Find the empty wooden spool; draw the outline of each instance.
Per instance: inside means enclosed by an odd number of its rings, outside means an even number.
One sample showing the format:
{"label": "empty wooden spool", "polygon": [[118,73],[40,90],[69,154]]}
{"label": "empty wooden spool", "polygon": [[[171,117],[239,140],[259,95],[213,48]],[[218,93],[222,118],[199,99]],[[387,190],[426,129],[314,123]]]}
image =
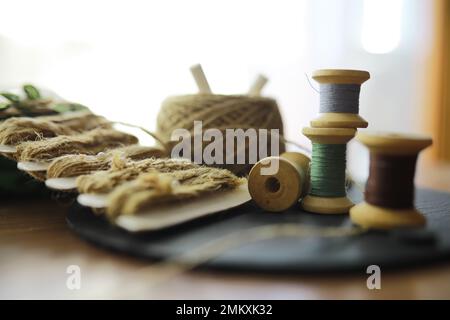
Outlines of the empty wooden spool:
{"label": "empty wooden spool", "polygon": [[277,157],[268,157],[261,160],[254,165],[249,174],[248,181],[248,187],[251,196],[258,206],[268,211],[275,212],[283,211],[291,207],[297,203],[301,197],[307,193],[309,182],[309,170],[310,158],[303,154],[295,152],[286,152]]}

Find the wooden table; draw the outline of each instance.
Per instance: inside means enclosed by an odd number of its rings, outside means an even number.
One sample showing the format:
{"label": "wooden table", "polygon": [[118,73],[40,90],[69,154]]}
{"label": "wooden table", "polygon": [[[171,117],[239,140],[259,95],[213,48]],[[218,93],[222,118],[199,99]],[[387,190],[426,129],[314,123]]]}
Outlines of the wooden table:
{"label": "wooden table", "polygon": [[[66,225],[64,218],[67,206],[51,200],[14,200],[4,201],[0,209],[0,299],[35,298],[42,299],[53,298],[60,299],[99,298],[196,299],[399,299],[409,299],[450,298],[450,263],[417,269],[382,273],[381,282],[382,290],[368,290],[366,285],[367,275],[363,269],[360,274],[319,276],[293,276],[243,275],[200,271],[169,274],[167,266],[155,264],[104,250],[83,241],[70,231]],[[450,164],[427,163],[419,166],[417,177],[417,185],[450,191]],[[78,265],[81,269],[81,290],[68,290],[66,283],[69,276],[66,272],[69,265]]]}

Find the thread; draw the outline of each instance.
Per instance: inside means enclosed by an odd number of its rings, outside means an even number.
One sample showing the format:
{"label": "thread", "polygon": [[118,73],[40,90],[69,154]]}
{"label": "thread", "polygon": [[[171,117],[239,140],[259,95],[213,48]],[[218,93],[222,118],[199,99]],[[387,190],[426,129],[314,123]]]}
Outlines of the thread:
{"label": "thread", "polygon": [[[250,228],[246,228],[232,232],[204,243],[190,250],[172,256],[164,260],[142,268],[135,273],[136,282],[143,281],[147,284],[146,290],[152,289],[157,290],[159,285],[163,285],[174,278],[199,267],[229,251],[247,245],[270,239],[292,238],[305,239],[312,237],[317,238],[335,238],[352,237],[362,235],[368,231],[363,228],[352,226],[349,227],[341,226],[318,227],[295,223],[279,223],[277,224],[269,224]],[[131,295],[142,296],[143,292],[141,286],[137,286],[136,288],[129,290],[124,294],[121,290],[112,290],[115,292],[122,292],[114,298],[128,297]]]}
{"label": "thread", "polygon": [[63,135],[47,139],[36,141],[23,142],[17,146],[17,158],[21,161],[50,161],[57,157],[69,154],[85,154],[89,155],[96,154],[109,148],[120,147],[126,145],[135,144],[139,141],[135,136],[111,129],[104,129],[100,128],[76,135],[72,136]]}
{"label": "thread", "polygon": [[419,227],[425,225],[426,219],[414,206],[414,177],[417,158],[420,151],[432,144],[431,138],[422,136],[384,133],[374,133],[360,132],[357,139],[370,149],[370,161],[369,176],[365,190],[365,201],[357,205],[350,210],[352,222],[361,226],[374,229],[388,229],[404,227]]}
{"label": "thread", "polygon": [[108,216],[113,218],[119,215],[125,214],[134,214],[152,206],[164,203],[172,203],[183,200],[190,199],[204,195],[210,192],[235,188],[244,182],[245,178],[238,178],[228,170],[215,168],[198,166],[199,167],[162,173],[157,171],[141,174],[134,180],[123,184],[116,187],[108,196],[106,212]]}
{"label": "thread", "polygon": [[[268,151],[267,156],[276,155],[271,153],[271,139],[279,139],[279,154],[285,151],[285,143],[279,138],[283,135],[283,124],[281,116],[277,103],[272,99],[260,97],[252,97],[240,95],[225,95],[204,94],[200,95],[191,95],[175,96],[167,98],[163,103],[157,118],[157,136],[161,139],[167,150],[172,150],[172,147],[179,142],[170,141],[173,131],[177,129],[185,129],[194,137],[194,121],[202,121],[202,126],[203,130],[211,128],[218,129],[225,138],[225,129],[241,129],[245,130],[252,128],[256,130],[263,129],[278,129],[280,137],[269,137],[266,150]],[[248,163],[250,157],[247,143],[244,145],[235,145],[234,155],[235,159],[234,164],[220,164],[216,166],[228,169],[234,173],[240,175],[246,175],[252,167],[252,163]],[[237,152],[245,152],[246,164],[236,164]],[[226,156],[225,141],[223,153],[225,159]],[[203,147],[210,143],[209,141],[204,141]],[[256,160],[260,160],[259,152]],[[194,160],[193,153],[190,160]],[[196,152],[192,149],[192,153]]]}
{"label": "thread", "polygon": [[312,157],[310,177],[311,189],[309,193],[302,201],[302,206],[306,211],[324,214],[338,214],[347,213],[350,208],[354,205],[346,195],[346,177],[345,173],[346,165],[346,143],[354,137],[357,129],[349,128],[307,128],[302,129],[303,134],[309,138],[312,142]]}
{"label": "thread", "polygon": [[369,177],[366,185],[365,194],[365,200],[370,204],[383,207],[392,208],[412,208],[414,196],[414,178],[417,155],[403,155],[399,156],[387,155],[372,153],[370,156],[370,164]]}
{"label": "thread", "polygon": [[328,113],[332,112],[339,113],[352,113],[357,114],[359,111],[359,104],[360,84],[346,84],[324,83],[320,83],[320,106],[319,113]]}
{"label": "thread", "polygon": [[107,170],[111,168],[113,159],[114,157],[118,157],[137,161],[142,159],[154,157],[158,158],[164,156],[164,151],[157,147],[148,147],[137,145],[131,145],[101,152],[96,155],[88,155],[82,154],[68,155],[56,158],[52,161],[47,170],[47,178],[74,177],[92,173],[96,171]]}
{"label": "thread", "polygon": [[309,85],[316,93],[320,94],[320,91],[314,87],[312,83],[311,82],[309,75],[306,72],[305,75],[307,81]]}
{"label": "thread", "polygon": [[33,118],[24,117],[16,118],[11,118],[6,120],[0,124],[0,143],[7,145],[16,145],[22,142],[29,141],[39,140],[43,138],[51,138],[60,135],[73,135],[99,127],[110,128],[111,124],[104,118],[86,111],[53,116]]}
{"label": "thread", "polygon": [[346,144],[326,144],[312,143],[312,159],[310,177],[311,175],[311,189],[310,194],[315,196],[328,197],[342,197],[346,195],[345,184],[346,152]]}
{"label": "thread", "polygon": [[370,78],[370,74],[366,71],[352,70],[326,69],[322,70],[317,70],[313,73],[313,77],[320,85],[320,99],[319,116],[311,121],[311,126],[318,128],[364,128],[369,125],[363,118],[359,116],[359,100],[361,85]]}

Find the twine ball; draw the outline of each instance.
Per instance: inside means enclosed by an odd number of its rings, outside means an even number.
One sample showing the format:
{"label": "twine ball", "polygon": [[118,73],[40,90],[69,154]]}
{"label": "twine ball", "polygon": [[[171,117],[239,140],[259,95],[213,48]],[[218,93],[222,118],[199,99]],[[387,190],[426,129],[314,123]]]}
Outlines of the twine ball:
{"label": "twine ball", "polygon": [[[224,138],[226,129],[241,129],[246,130],[253,127],[258,133],[258,129],[267,129],[270,134],[270,129],[279,129],[279,137],[267,136],[267,156],[276,155],[271,153],[271,139],[279,139],[279,153],[285,152],[285,145],[282,139],[283,133],[283,123],[279,108],[275,100],[270,98],[239,95],[197,94],[193,95],[170,96],[163,102],[157,118],[157,129],[156,134],[167,149],[171,150],[180,141],[171,141],[172,132],[177,129],[187,129],[192,136],[191,160],[194,160],[193,136],[194,132],[194,121],[202,121],[202,131],[212,128],[220,130]],[[234,164],[220,164],[216,166],[228,169],[237,175],[247,175],[253,164],[249,162],[248,138],[245,138],[245,146],[238,146],[235,138]],[[236,164],[237,152],[245,151],[245,164]],[[226,151],[226,144],[224,140],[223,158],[225,163]],[[203,141],[203,147],[207,146],[212,141]],[[256,160],[260,160],[259,150]],[[257,135],[258,145],[259,147],[259,135]]]}

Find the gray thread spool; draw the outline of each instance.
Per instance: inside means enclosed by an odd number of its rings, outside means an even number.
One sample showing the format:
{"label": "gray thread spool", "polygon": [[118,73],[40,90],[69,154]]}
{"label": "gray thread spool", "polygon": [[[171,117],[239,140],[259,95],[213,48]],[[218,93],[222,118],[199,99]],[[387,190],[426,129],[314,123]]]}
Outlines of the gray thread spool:
{"label": "gray thread spool", "polygon": [[320,85],[320,113],[352,113],[357,114],[359,111],[359,103],[360,85],[354,84],[335,84],[327,83]]}
{"label": "gray thread spool", "polygon": [[366,71],[352,70],[345,70],[325,69],[323,70],[318,70],[313,73],[313,79],[320,83],[320,113],[319,117],[311,121],[311,126],[318,128],[364,128],[369,125],[363,118],[359,116],[359,100],[361,84],[370,78],[370,74]]}

